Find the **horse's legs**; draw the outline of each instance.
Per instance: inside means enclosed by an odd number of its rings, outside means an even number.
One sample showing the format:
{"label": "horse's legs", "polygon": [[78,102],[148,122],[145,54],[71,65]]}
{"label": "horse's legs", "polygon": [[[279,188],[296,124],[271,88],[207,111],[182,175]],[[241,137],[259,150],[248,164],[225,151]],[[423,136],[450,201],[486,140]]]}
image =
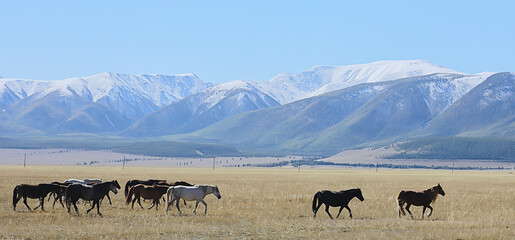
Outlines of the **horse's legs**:
{"label": "horse's legs", "polygon": [[131,209],[135,208],[134,207],[134,203],[136,202],[136,197],[132,200],[132,204]]}
{"label": "horse's legs", "polygon": [[402,213],[402,215],[406,215],[406,214],[403,208],[404,204],[404,202],[402,201],[398,201],[399,209],[399,217],[400,219]]}
{"label": "horse's legs", "polygon": [[429,217],[432,215],[433,209],[429,204],[427,207],[428,208],[432,211],[428,214],[428,218]]}
{"label": "horse's legs", "polygon": [[341,206],[340,208],[337,216],[336,218],[337,220],[341,212],[344,207],[345,206]]}
{"label": "horse's legs", "polygon": [[198,200],[197,200],[194,208],[193,213],[196,214],[196,210],[200,201]]}
{"label": "horse's legs", "polygon": [[26,206],[28,209],[28,210],[32,211],[32,210],[29,206],[27,202],[27,197],[23,197],[23,202]]}
{"label": "horse's legs", "polygon": [[157,212],[160,201],[160,199],[159,198],[155,200],[154,200],[156,204],[156,208],[155,208]]}
{"label": "horse's legs", "polygon": [[411,204],[408,203],[406,207],[406,210],[410,215],[413,220],[413,215],[409,209],[411,205]]}
{"label": "horse's legs", "polygon": [[329,205],[327,204],[325,204],[326,208],[325,210],[331,219],[333,219],[333,218],[329,211]]}
{"label": "horse's legs", "polygon": [[97,206],[98,202],[97,200],[94,200],[92,205],[91,208],[86,211],[86,213],[89,213],[95,206],[96,204]]}
{"label": "horse's legs", "polygon": [[108,195],[106,195],[109,201],[109,203],[112,207],[112,202],[110,198],[109,193],[106,194]]}
{"label": "horse's legs", "polygon": [[[39,204],[37,206],[32,209],[35,210],[36,210],[40,207],[42,207],[42,201],[41,200],[42,198],[41,197],[37,200],[39,200]],[[44,201],[44,196],[43,199]]]}
{"label": "horse's legs", "polygon": [[[55,209],[55,203],[57,202],[58,198],[57,194],[55,197],[54,195],[54,201],[52,207],[52,209]],[[64,208],[64,205],[63,206]]]}
{"label": "horse's legs", "polygon": [[349,214],[350,219],[351,218],[353,218],[352,215],[351,209],[347,206],[344,207],[349,211],[350,216]]}
{"label": "horse's legs", "polygon": [[187,200],[183,199],[185,207],[187,205],[186,202],[186,201]]}
{"label": "horse's legs", "polygon": [[102,215],[99,210],[99,208],[100,204],[98,200],[97,201],[97,213],[101,218],[102,216]]}
{"label": "horse's legs", "polygon": [[22,197],[21,196],[17,196],[13,203],[13,210],[17,211],[16,210],[16,206],[19,201]]}
{"label": "horse's legs", "polygon": [[167,213],[169,209],[169,207],[174,203],[172,202],[176,200],[174,198],[172,195],[172,199],[167,203],[166,204],[167,207],[166,208],[165,213]]}
{"label": "horse's legs", "polygon": [[41,198],[40,199],[40,204],[42,211],[46,211],[44,209],[44,201],[46,196],[45,196]]}
{"label": "horse's legs", "polygon": [[180,214],[181,216],[182,214],[182,212],[179,207],[180,199],[181,198],[177,199],[176,200],[176,206]]}
{"label": "horse's legs", "polygon": [[424,214],[427,207],[425,206],[423,206],[422,217],[423,220],[424,218]]}
{"label": "horse's legs", "polygon": [[207,213],[207,204],[202,198],[201,203],[203,203],[205,206],[205,216]]}
{"label": "horse's legs", "polygon": [[138,195],[137,200],[138,204],[140,205],[141,209],[144,209],[142,205],[141,204],[140,198],[141,199]]}
{"label": "horse's legs", "polygon": [[150,209],[155,206],[155,200],[154,201],[153,199],[152,204],[147,208]]}
{"label": "horse's legs", "polygon": [[314,211],[314,219],[316,216],[316,214],[320,207],[321,207],[322,203],[322,202],[319,201],[317,206]]}
{"label": "horse's legs", "polygon": [[[65,207],[62,201],[62,195],[60,195],[59,194],[58,199],[63,208]],[[58,200],[56,199],[55,199],[54,204],[55,206],[55,202]]]}
{"label": "horse's legs", "polygon": [[78,201],[74,201],[73,204],[75,210],[78,215],[80,215],[78,208],[76,205],[76,202]]}

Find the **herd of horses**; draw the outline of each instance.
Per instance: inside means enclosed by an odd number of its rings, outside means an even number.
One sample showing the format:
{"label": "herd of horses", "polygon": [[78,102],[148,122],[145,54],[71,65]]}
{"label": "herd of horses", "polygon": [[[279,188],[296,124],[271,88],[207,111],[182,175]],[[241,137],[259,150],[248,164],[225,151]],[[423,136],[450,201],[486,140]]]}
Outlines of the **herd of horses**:
{"label": "herd of horses", "polygon": [[[67,210],[71,214],[72,205],[77,214],[80,215],[76,204],[81,199],[86,202],[91,202],[91,207],[85,212],[88,213],[97,206],[97,214],[101,216],[100,209],[100,204],[106,196],[111,204],[109,192],[116,194],[121,188],[117,180],[104,182],[100,179],[87,179],[81,180],[69,179],[63,182],[41,183],[37,185],[21,184],[15,187],[13,193],[13,210],[16,210],[16,205],[22,197],[23,202],[28,209],[32,211],[40,207],[44,212],[44,200],[48,196],[48,202],[52,196],[54,197],[53,208],[58,200],[64,209],[65,206],[62,200],[64,196]],[[151,179],[147,180],[130,180],[125,183],[125,205],[131,204],[132,210],[136,201],[142,209],[141,198],[152,201],[148,209],[154,208],[157,210],[162,199],[166,205],[165,214],[169,211],[170,206],[175,202],[177,210],[182,214],[179,206],[181,198],[186,206],[186,201],[196,201],[193,213],[195,214],[199,203],[204,204],[204,214],[207,214],[207,203],[203,200],[207,195],[212,194],[220,200],[221,196],[218,186],[202,185],[196,185],[181,181],[170,183],[161,179]],[[350,219],[353,213],[347,204],[354,198],[365,201],[360,188],[338,191],[323,190],[315,193],[312,203],[312,209],[315,218],[320,207],[324,203],[326,212],[332,220],[334,218],[329,211],[329,207],[340,207],[337,217],[339,217],[344,207],[348,210]],[[413,220],[413,215],[409,208],[413,206],[423,206],[422,219],[428,207],[431,211],[428,216],[432,216],[433,208],[429,205],[435,201],[438,195],[446,196],[443,188],[439,184],[426,190],[419,192],[408,190],[402,190],[398,193],[397,198],[399,217],[406,215],[404,209],[408,212]],[[39,199],[39,205],[31,209],[27,202],[27,198]]]}
{"label": "herd of horses", "polygon": [[[16,210],[16,206],[21,198],[28,210],[32,211],[40,207],[44,212],[44,201],[48,195],[48,202],[53,195],[54,199],[53,208],[58,200],[64,208],[65,206],[62,200],[64,196],[68,214],[74,208],[78,216],[80,214],[76,203],[81,199],[86,202],[92,202],[91,207],[85,212],[88,213],[96,207],[98,215],[102,216],[100,209],[101,202],[106,196],[110,201],[109,192],[117,193],[121,188],[117,180],[104,182],[100,179],[87,179],[81,180],[73,179],[69,179],[63,182],[41,183],[36,185],[22,184],[16,186],[13,191],[13,210]],[[151,179],[147,180],[128,180],[125,186],[125,194],[127,206],[132,200],[132,209],[136,200],[143,209],[140,200],[141,198],[153,201],[149,209],[155,206],[157,210],[160,201],[165,193],[169,200],[166,211],[176,201],[177,208],[182,215],[182,213],[179,207],[179,199],[183,198],[185,205],[187,201],[196,201],[194,213],[196,213],[196,208],[201,201],[205,206],[205,212],[207,215],[207,204],[203,199],[210,194],[214,194],[219,200],[221,196],[217,186],[201,185],[195,185],[182,181],[169,183],[165,180],[158,180]],[[27,202],[27,198],[39,199],[39,205],[32,209]]]}

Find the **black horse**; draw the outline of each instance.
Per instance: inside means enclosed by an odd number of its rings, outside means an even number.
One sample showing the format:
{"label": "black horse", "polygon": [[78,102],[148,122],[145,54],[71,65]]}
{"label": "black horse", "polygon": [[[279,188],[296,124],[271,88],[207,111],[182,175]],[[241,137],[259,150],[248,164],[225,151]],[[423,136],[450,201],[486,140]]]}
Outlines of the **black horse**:
{"label": "black horse", "polygon": [[166,180],[153,179],[150,179],[146,180],[130,180],[126,182],[125,186],[125,190],[124,193],[126,198],[127,196],[131,186],[133,186],[138,184],[151,185],[149,186],[156,184],[160,182],[166,182]]}
{"label": "black horse", "polygon": [[60,192],[60,187],[56,185],[50,184],[40,183],[42,184],[34,185],[22,184],[15,187],[13,191],[13,210],[17,211],[16,210],[16,205],[21,198],[23,198],[23,202],[29,210],[33,211],[32,210],[27,203],[27,198],[31,198],[35,199],[38,198],[40,203],[33,209],[36,210],[39,206],[44,212],[44,200],[48,193],[55,192]]}
{"label": "black horse", "polygon": [[352,216],[351,210],[348,206],[348,202],[355,197],[362,201],[364,200],[361,190],[358,188],[354,189],[344,190],[337,192],[326,190],[320,191],[315,194],[313,200],[312,209],[315,217],[318,210],[322,204],[325,204],[326,208],[325,210],[332,220],[333,218],[329,211],[329,206],[336,207],[340,207],[339,213],[336,218],[338,218],[341,212],[344,207],[348,210],[351,218]]}
{"label": "black horse", "polygon": [[93,185],[73,184],[68,186],[66,194],[66,202],[68,209],[69,214],[72,203],[77,214],[79,214],[76,202],[80,199],[87,201],[93,201],[92,207],[85,212],[88,213],[96,206],[98,215],[102,216],[99,210],[100,200],[102,199],[111,191],[115,194],[117,194],[117,189],[121,188],[116,179],[112,181],[106,182]]}

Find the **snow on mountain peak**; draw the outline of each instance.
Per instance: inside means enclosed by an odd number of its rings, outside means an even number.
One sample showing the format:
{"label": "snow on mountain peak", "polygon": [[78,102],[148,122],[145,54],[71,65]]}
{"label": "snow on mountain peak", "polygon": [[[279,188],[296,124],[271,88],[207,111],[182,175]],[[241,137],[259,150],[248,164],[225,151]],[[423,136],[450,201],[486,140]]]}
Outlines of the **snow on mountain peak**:
{"label": "snow on mountain peak", "polygon": [[455,71],[424,60],[390,60],[388,61],[379,61],[370,63],[341,66],[315,66],[308,70],[297,74],[280,74],[268,81],[260,83],[260,87],[264,92],[268,92],[283,104],[298,100],[304,98],[314,96],[344,88],[364,83],[369,83],[393,80],[409,77],[425,75],[436,73],[460,73]]}
{"label": "snow on mountain peak", "polygon": [[[14,79],[0,79],[0,94],[9,94],[11,101],[5,104],[9,105],[33,95],[32,100],[36,100],[49,94],[57,92],[62,96],[70,96],[77,97],[85,101],[98,102],[113,107],[123,113],[127,111],[129,115],[133,115],[137,112],[148,113],[158,108],[169,104],[190,95],[201,91],[211,86],[211,84],[201,81],[198,77],[193,74],[167,75],[134,75],[106,72],[86,77],[72,78],[61,80],[36,80]],[[133,108],[142,110],[130,110]]]}

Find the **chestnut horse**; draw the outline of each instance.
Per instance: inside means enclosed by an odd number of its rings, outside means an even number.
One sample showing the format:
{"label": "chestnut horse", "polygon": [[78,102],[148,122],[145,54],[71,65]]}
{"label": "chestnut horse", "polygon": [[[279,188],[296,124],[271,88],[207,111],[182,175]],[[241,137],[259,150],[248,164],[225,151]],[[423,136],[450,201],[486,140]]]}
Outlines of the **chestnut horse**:
{"label": "chestnut horse", "polygon": [[[156,185],[150,186],[142,184],[138,184],[131,187],[128,194],[126,201],[126,205],[132,202],[131,208],[133,209],[136,200],[143,210],[143,206],[141,205],[140,198],[147,199],[152,199],[152,205],[147,209],[150,209],[155,206],[158,211],[158,206],[160,202],[160,198],[165,194],[169,187],[170,186],[164,185]],[[132,199],[133,197],[134,195],[134,199]]]}
{"label": "chestnut horse", "polygon": [[127,196],[129,191],[132,186],[139,184],[149,185],[153,185],[159,182],[166,182],[166,180],[154,179],[143,180],[139,180],[133,179],[135,180],[130,180],[126,182],[125,186],[125,190],[124,193],[126,198]]}
{"label": "chestnut horse", "polygon": [[403,208],[404,204],[407,204],[406,209],[413,220],[413,215],[409,209],[411,205],[418,206],[423,206],[422,217],[423,219],[427,207],[432,211],[428,215],[429,218],[432,214],[433,208],[429,205],[436,200],[438,194],[445,196],[445,192],[439,183],[438,185],[432,187],[428,189],[421,192],[409,191],[401,190],[397,197],[398,207],[399,205],[399,217],[406,214]]}

